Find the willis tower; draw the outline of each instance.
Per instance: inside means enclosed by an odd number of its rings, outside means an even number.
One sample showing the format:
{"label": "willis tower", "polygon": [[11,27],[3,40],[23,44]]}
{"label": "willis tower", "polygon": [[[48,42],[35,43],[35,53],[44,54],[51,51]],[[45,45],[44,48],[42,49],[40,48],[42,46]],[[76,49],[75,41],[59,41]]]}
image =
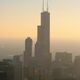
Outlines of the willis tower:
{"label": "willis tower", "polygon": [[47,68],[50,66],[51,60],[50,46],[50,13],[48,12],[48,0],[47,3],[47,9],[45,12],[44,9],[44,0],[43,2],[43,11],[41,13],[41,25],[38,26],[37,35],[37,41],[35,45],[35,54],[36,60],[38,65],[42,67]]}

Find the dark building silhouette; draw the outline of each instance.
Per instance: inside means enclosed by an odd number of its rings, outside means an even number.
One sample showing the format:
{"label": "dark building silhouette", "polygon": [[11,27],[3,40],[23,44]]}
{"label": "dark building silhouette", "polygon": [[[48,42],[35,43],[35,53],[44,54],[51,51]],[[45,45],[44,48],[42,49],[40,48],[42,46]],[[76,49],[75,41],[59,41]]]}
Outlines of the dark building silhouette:
{"label": "dark building silhouette", "polygon": [[72,54],[71,53],[63,52],[57,52],[55,55],[55,60],[58,64],[59,63],[64,66],[71,66],[72,64]]}
{"label": "dark building silhouette", "polygon": [[4,60],[0,62],[0,80],[14,80],[14,68],[11,60]]}
{"label": "dark building silhouette", "polygon": [[37,63],[42,66],[47,67],[50,65],[51,61],[50,47],[50,13],[47,11],[43,11],[41,14],[41,24],[42,25],[38,26],[37,35],[38,33],[37,37],[37,41],[35,45],[35,56],[37,60]]}
{"label": "dark building silhouette", "polygon": [[24,66],[26,67],[30,65],[31,65],[32,59],[32,40],[29,36],[25,41],[25,45],[24,58]]}
{"label": "dark building silhouette", "polygon": [[71,53],[63,52],[57,52],[55,55],[55,59],[53,63],[53,70],[52,74],[53,76],[53,80],[72,80],[73,78],[73,70],[72,65],[73,67],[72,58],[72,54]]}
{"label": "dark building silhouette", "polygon": [[80,56],[76,56],[74,62],[74,71],[73,69],[74,73],[74,77],[77,79],[75,80],[80,80]]}
{"label": "dark building silhouette", "polygon": [[33,60],[32,55],[32,43],[33,45],[32,40],[29,36],[25,41],[25,45],[24,58],[24,65],[23,72],[24,80],[28,80],[26,79],[31,80],[32,78],[32,58]]}
{"label": "dark building silhouette", "polygon": [[14,80],[22,80],[22,62],[20,61],[20,57],[21,56],[17,55],[13,57],[13,61],[14,69]]}

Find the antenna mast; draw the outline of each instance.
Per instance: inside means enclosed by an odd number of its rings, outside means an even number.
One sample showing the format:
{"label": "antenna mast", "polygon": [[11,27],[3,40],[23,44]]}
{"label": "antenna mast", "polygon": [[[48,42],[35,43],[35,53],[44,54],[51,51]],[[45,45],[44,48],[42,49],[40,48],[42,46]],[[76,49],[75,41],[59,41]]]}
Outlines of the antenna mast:
{"label": "antenna mast", "polygon": [[43,5],[42,10],[44,13],[44,0],[43,1]]}
{"label": "antenna mast", "polygon": [[48,0],[47,1],[47,12],[49,9]]}

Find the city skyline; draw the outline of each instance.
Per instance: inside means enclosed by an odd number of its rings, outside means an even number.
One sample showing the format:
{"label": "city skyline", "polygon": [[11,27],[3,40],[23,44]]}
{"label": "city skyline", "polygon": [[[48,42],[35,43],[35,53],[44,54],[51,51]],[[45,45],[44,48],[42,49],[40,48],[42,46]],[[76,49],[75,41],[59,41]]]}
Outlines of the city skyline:
{"label": "city skyline", "polygon": [[[40,18],[36,16],[39,16],[39,12],[43,9],[41,8],[42,6],[42,0],[36,1],[31,1],[33,0],[28,1],[24,0],[25,1],[19,0],[20,1],[16,0],[12,1],[8,0],[8,1],[6,0],[4,1],[0,1],[0,7],[1,13],[0,18],[1,16],[0,23],[1,21],[0,28],[0,39],[17,39],[21,38],[19,39],[25,38],[29,36],[33,38],[35,41],[36,39],[36,33],[37,35],[36,30],[37,30],[36,27],[37,24],[41,24],[38,22],[40,22]],[[79,12],[80,14],[79,3],[80,1],[78,0],[75,3],[75,0],[66,0],[68,1],[64,0],[50,0],[49,3],[49,10],[51,13],[51,40],[56,40],[71,41],[76,42],[80,40],[79,33],[80,33],[79,31],[80,27],[79,29],[80,24],[79,21],[80,17]],[[46,4],[46,0],[45,1],[45,6]],[[33,20],[34,18],[34,22]]]}
{"label": "city skyline", "polygon": [[[77,35],[78,33],[77,29],[74,30],[74,26],[77,25],[76,23],[77,22],[73,20],[72,16],[69,16],[69,19],[66,15],[65,17],[62,10],[60,14],[59,12],[59,16],[54,17],[54,21],[52,18],[49,5],[48,0],[42,0],[42,11],[38,14],[40,14],[40,22],[35,25],[36,26],[36,30],[35,31],[32,29],[35,29],[33,25],[34,22],[34,24],[39,21],[35,19],[37,15],[33,16],[34,10],[30,13],[28,10],[31,10],[29,9],[26,11],[29,12],[32,16],[29,16],[27,17],[25,12],[25,17],[24,15],[22,15],[25,11],[23,8],[23,11],[20,9],[20,15],[18,12],[15,19],[15,13],[11,7],[11,9],[8,15],[7,14],[7,13],[2,14],[2,15],[6,15],[1,18],[2,20],[1,25],[3,26],[1,34],[2,33],[4,34],[3,37],[0,37],[1,38],[0,43],[0,65],[0,79],[3,80],[12,80],[10,79],[17,80],[80,80],[80,56],[79,54],[75,55],[74,57],[73,51],[76,54],[75,51],[77,52],[79,51],[80,46],[79,44],[75,44],[75,42],[78,43],[79,38]],[[15,7],[16,11],[19,10],[19,9],[16,8],[16,4],[14,7],[15,0],[10,2],[9,0],[10,4],[12,2],[12,4],[6,6],[14,6],[13,8]],[[19,1],[17,0],[16,3],[22,2],[22,0]],[[58,32],[58,36],[56,33],[55,35],[57,29],[59,30]],[[28,26],[32,25],[33,28],[32,28]],[[64,27],[64,26],[67,28],[61,28],[61,26]],[[67,19],[70,23],[70,25],[68,22],[67,24]],[[55,24],[58,21],[59,21],[56,25],[55,27]],[[75,25],[73,26],[71,23],[71,22]],[[25,39],[25,40],[21,42],[21,40]],[[17,5],[19,8],[21,7],[18,5]],[[31,20],[29,23],[29,18]],[[53,28],[52,25],[52,24],[54,24]],[[28,30],[31,29],[31,32]],[[23,34],[22,34],[24,31],[24,37]],[[34,8],[35,10],[36,12],[36,8]],[[53,37],[49,36],[52,35]],[[5,2],[3,1],[2,1],[3,3]],[[6,27],[6,28],[3,27],[7,26]],[[25,29],[26,27],[27,29],[27,30]],[[29,17],[32,17],[32,19],[31,18]],[[71,31],[70,29],[71,26]],[[26,33],[26,38],[25,36]],[[78,48],[75,47],[77,46]],[[24,2],[26,2],[25,0]],[[66,2],[65,0],[64,2]],[[59,20],[57,20],[58,18]],[[26,21],[27,19],[28,21]],[[57,21],[55,21],[56,19]],[[27,24],[31,24],[29,25]],[[11,26],[12,24],[13,26]],[[68,28],[69,26],[69,30]],[[20,30],[20,34],[19,32]],[[75,33],[76,31],[77,33]],[[59,34],[60,32],[60,36]],[[57,0],[56,1],[57,3]],[[7,9],[6,10],[7,12]],[[60,17],[62,18],[59,18]],[[59,23],[61,24],[58,24]],[[22,26],[24,27],[21,27]],[[14,30],[13,28],[14,27]],[[27,32],[28,31],[30,32]],[[21,45],[22,44],[24,45]],[[58,45],[55,45],[56,44]],[[77,48],[77,51],[76,50]]]}
{"label": "city skyline", "polygon": [[[72,79],[72,80],[77,79],[79,78],[78,74],[74,74],[74,71],[73,73],[72,71],[73,67],[71,66],[73,65],[72,60],[72,54],[70,53],[64,52],[60,52],[55,54],[55,58],[56,59],[52,60],[52,52],[50,52],[50,12],[48,10],[48,1],[47,4],[46,11],[44,11],[44,0],[43,1],[43,11],[41,13],[41,22],[40,22],[41,24],[37,26],[37,40],[35,44],[34,44],[35,46],[33,47],[33,39],[32,39],[29,37],[28,36],[25,40],[25,49],[23,53],[23,62],[22,60],[23,64],[23,80],[61,80],[59,79],[63,80]],[[18,77],[16,80],[20,77],[19,76],[15,76]],[[34,53],[34,56],[31,55]],[[73,74],[74,75],[76,76],[74,78]],[[33,49],[34,51],[34,52],[32,51]],[[18,74],[20,71],[19,69],[19,71]],[[78,59],[79,61],[79,58]]]}
{"label": "city skyline", "polygon": [[[27,37],[31,37],[35,43],[37,39],[37,28],[36,26],[37,24],[40,25],[40,16],[39,18],[41,11],[42,13],[42,0],[41,0],[39,5],[39,1],[37,1],[34,2],[30,0],[30,1],[23,0],[25,1],[19,0],[21,1],[16,0],[12,1],[8,0],[9,1],[5,0],[6,1],[0,1],[0,7],[1,11],[0,18],[1,16],[0,20],[1,24],[0,25],[0,40],[1,58],[8,56],[10,56],[21,53],[21,50],[22,52],[24,48],[23,43],[24,45],[24,39]],[[50,39],[51,43],[50,50],[53,54],[58,51],[67,51],[76,55],[80,54],[79,47],[80,49],[79,30],[79,12],[79,1],[77,0],[75,3],[75,0],[72,1],[72,0],[65,1],[61,0],[62,1],[56,0],[52,1],[49,1],[49,11],[51,14],[51,20],[50,18],[51,24],[51,28],[50,32],[51,36],[50,35],[51,41]],[[46,11],[46,6],[47,2],[46,1],[48,0],[45,0],[45,9]],[[14,46],[17,45],[16,47]],[[7,54],[4,53],[6,52]],[[73,12],[74,10],[74,14]],[[34,18],[34,22],[33,20]],[[15,51],[12,51],[13,50]]]}

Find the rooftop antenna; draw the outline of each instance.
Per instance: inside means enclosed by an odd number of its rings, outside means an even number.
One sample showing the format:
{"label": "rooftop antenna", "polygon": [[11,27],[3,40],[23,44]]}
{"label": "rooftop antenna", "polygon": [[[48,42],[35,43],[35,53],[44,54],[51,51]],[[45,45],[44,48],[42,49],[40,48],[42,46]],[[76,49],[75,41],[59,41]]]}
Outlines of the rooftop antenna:
{"label": "rooftop antenna", "polygon": [[49,9],[48,0],[47,1],[47,12]]}
{"label": "rooftop antenna", "polygon": [[44,13],[44,0],[43,1],[43,6],[42,9]]}

